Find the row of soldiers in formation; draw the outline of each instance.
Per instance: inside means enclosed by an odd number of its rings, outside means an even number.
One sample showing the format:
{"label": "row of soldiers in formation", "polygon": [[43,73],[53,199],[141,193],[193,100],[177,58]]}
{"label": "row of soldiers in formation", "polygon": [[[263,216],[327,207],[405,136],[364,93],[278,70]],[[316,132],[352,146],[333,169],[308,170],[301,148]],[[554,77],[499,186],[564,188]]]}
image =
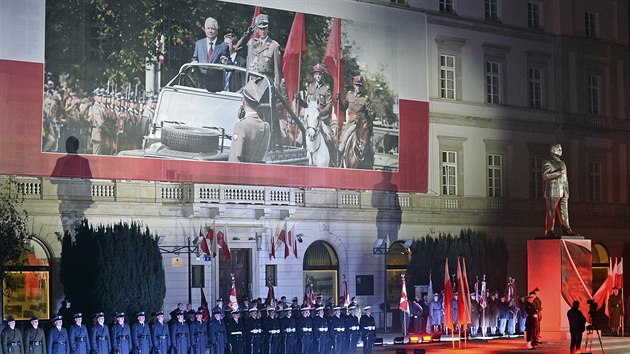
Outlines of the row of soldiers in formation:
{"label": "row of soldiers in formation", "polygon": [[324,306],[298,306],[296,297],[292,306],[280,302],[278,306],[261,309],[257,306],[236,308],[223,308],[223,300],[219,298],[210,318],[207,322],[203,320],[204,307],[194,312],[194,319],[185,320],[186,312],[176,309],[170,324],[164,321],[164,311],[154,313],[154,320],[151,324],[145,323],[145,312],[136,313],[137,321],[130,326],[125,322],[125,313],[116,313],[114,323],[106,326],[104,312],[93,315],[94,323],[90,330],[82,323],[82,314],[78,313],[73,316],[74,323],[67,330],[62,325],[62,315],[53,316],[53,326],[46,337],[36,317],[31,319],[31,325],[21,334],[12,317],[7,318],[7,326],[2,333],[2,354],[205,354],[208,348],[210,354],[271,353],[302,354],[320,353],[327,354],[355,353],[358,342],[362,340],[365,353],[371,353],[375,337],[375,322],[369,305],[363,309],[363,314],[359,319],[357,303],[352,303],[347,307],[333,307],[324,315]]}
{"label": "row of soldiers in formation", "polygon": [[98,88],[93,91],[91,96],[80,89],[76,89],[64,79],[58,88],[52,80],[48,80],[44,87],[43,121],[42,142],[43,150],[47,152],[64,152],[64,143],[69,136],[76,136],[82,143],[78,152],[83,153],[102,155],[113,155],[120,151],[142,148],[143,137],[148,131],[150,119],[154,113],[157,101],[157,96],[148,96],[143,99],[134,94],[125,94],[121,92],[111,92],[105,89]]}

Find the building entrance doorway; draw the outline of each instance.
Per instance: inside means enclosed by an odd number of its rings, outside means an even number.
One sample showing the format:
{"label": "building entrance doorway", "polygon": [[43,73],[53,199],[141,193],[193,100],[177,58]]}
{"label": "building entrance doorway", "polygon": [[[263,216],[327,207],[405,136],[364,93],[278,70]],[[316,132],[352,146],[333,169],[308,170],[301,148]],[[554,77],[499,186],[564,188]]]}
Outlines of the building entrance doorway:
{"label": "building entrance doorway", "polygon": [[223,298],[225,307],[229,302],[229,298],[231,286],[231,274],[234,274],[235,282],[235,287],[238,301],[240,305],[244,296],[251,297],[252,278],[251,277],[251,256],[252,250],[248,248],[243,248],[241,249],[231,249],[231,258],[225,262],[221,256],[219,256],[219,294]]}

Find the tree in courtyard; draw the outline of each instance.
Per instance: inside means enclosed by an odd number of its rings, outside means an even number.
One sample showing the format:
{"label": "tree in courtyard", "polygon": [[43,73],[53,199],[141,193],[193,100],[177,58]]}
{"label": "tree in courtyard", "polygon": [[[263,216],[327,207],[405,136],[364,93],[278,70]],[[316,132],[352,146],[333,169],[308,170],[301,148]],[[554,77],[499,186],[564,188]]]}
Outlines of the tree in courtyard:
{"label": "tree in courtyard", "polygon": [[0,183],[0,285],[4,280],[4,285],[3,291],[10,293],[15,287],[15,283],[10,273],[7,273],[7,268],[13,266],[18,265],[25,255],[26,251],[25,244],[26,239],[31,236],[27,229],[28,219],[28,214],[23,208],[23,204],[22,193],[19,192],[18,184],[11,180]]}

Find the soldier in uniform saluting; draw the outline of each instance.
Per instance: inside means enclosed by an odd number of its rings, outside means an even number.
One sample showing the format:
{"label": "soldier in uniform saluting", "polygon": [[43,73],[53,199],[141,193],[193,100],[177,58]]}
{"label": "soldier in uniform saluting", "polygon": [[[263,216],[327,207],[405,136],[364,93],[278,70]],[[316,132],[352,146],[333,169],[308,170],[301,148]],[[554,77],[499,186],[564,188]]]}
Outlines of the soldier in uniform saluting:
{"label": "soldier in uniform saluting", "polygon": [[252,162],[262,162],[270,141],[270,129],[269,124],[261,119],[256,110],[258,104],[264,93],[262,89],[253,81],[249,81],[243,90],[243,107],[245,111],[245,117],[235,124],[230,150],[229,161]]}
{"label": "soldier in uniform saluting", "polygon": [[54,326],[49,331],[47,340],[48,346],[47,350],[48,354],[70,354],[70,350],[68,334],[65,328],[62,327],[62,316],[57,314],[53,314],[53,320]]}
{"label": "soldier in uniform saluting", "polygon": [[256,17],[255,22],[258,29],[258,33],[259,37],[254,41],[248,51],[247,63],[250,70],[267,76],[271,80],[275,87],[280,88],[281,83],[282,67],[280,52],[280,46],[276,41],[269,38],[268,28],[269,24],[268,15],[262,13]]}
{"label": "soldier in uniform saluting", "polygon": [[110,332],[110,337],[112,341],[112,345],[114,350],[114,354],[129,354],[131,350],[131,334],[129,326],[125,322],[125,312],[117,312],[115,316],[116,318],[116,323],[111,327]]}
{"label": "soldier in uniform saluting", "polygon": [[112,348],[110,338],[109,330],[105,323],[104,312],[100,312],[96,314],[95,313],[96,323],[91,330],[90,340],[91,346],[94,354],[109,354]]}
{"label": "soldier in uniform saluting", "polygon": [[136,354],[149,354],[150,350],[153,345],[152,343],[149,325],[145,323],[145,311],[141,311],[136,314],[137,322],[133,324],[131,329],[132,335],[132,342],[134,350]]}
{"label": "soldier in uniform saluting", "polygon": [[70,326],[69,332],[70,346],[72,354],[89,354],[91,350],[87,328],[86,326],[82,324],[82,313],[75,313],[74,318],[74,324]]}
{"label": "soldier in uniform saluting", "polygon": [[16,326],[15,320],[12,316],[8,316],[7,321],[7,327],[1,332],[0,339],[2,351],[3,354],[24,354],[23,349],[23,340],[21,332]]}
{"label": "soldier in uniform saluting", "polygon": [[374,343],[375,337],[375,321],[371,314],[371,307],[367,305],[364,309],[364,313],[360,319],[360,324],[364,349],[364,354],[371,354]]}
{"label": "soldier in uniform saluting", "polygon": [[157,320],[153,322],[151,326],[151,334],[154,352],[154,354],[168,354],[168,350],[171,346],[171,343],[169,329],[167,325],[164,321],[164,312],[161,310],[156,312],[155,316]]}
{"label": "soldier in uniform saluting", "polygon": [[31,326],[27,328],[24,332],[24,352],[27,354],[46,354],[46,344],[45,335],[43,329],[38,327],[39,321],[36,316],[32,316],[30,319]]}

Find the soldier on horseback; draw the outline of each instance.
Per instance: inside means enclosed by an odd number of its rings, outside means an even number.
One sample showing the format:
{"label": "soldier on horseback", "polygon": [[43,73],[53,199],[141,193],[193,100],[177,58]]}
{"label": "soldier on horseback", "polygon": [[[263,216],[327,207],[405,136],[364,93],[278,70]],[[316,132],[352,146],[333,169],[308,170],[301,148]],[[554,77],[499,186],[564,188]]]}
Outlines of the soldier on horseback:
{"label": "soldier on horseback", "polygon": [[[342,109],[347,110],[346,120],[343,125],[342,132],[339,144],[340,161],[343,160],[347,153],[346,151],[350,137],[354,134],[361,151],[365,152],[369,148],[368,144],[370,143],[374,115],[370,101],[366,94],[362,91],[363,84],[363,80],[361,76],[352,77],[354,90],[347,92],[346,99],[342,104]],[[367,129],[361,134],[357,134],[357,128]],[[345,166],[348,167],[357,167],[355,166]]]}

